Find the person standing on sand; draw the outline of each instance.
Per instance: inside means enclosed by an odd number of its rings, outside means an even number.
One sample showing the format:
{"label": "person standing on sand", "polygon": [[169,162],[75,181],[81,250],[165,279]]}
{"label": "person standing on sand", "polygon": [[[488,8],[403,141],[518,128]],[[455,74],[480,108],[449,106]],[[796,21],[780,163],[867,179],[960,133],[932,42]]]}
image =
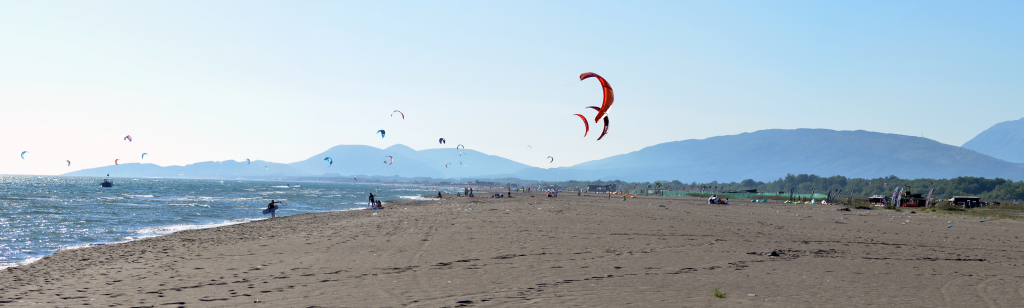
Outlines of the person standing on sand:
{"label": "person standing on sand", "polygon": [[272,218],[276,218],[276,209],[278,209],[278,207],[276,204],[282,203],[274,200],[272,200],[268,205],[267,210],[272,216]]}
{"label": "person standing on sand", "polygon": [[369,195],[369,206],[372,207],[375,205],[375,201],[374,196],[371,192]]}
{"label": "person standing on sand", "polygon": [[472,197],[474,196],[473,189],[474,188],[470,188],[469,191],[469,196]]}
{"label": "person standing on sand", "polygon": [[438,191],[438,199],[442,199],[442,195],[440,191]]}

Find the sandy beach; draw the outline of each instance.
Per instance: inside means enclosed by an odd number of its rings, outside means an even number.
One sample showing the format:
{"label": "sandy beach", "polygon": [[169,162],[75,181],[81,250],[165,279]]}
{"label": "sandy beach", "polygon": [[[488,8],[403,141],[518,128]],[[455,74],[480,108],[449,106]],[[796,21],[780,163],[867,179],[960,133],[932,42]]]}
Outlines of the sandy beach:
{"label": "sandy beach", "polygon": [[[981,221],[972,217],[885,210],[838,211],[836,206],[734,202],[730,205],[706,205],[703,199],[647,197],[632,199],[562,195],[558,198],[516,193],[513,199],[490,199],[478,193],[476,198],[448,198],[438,201],[386,202],[386,209],[297,215],[209,229],[186,231],[132,242],[63,251],[28,265],[0,271],[0,306],[208,307],[253,305],[257,307],[482,307],[486,306],[719,307],[1019,307],[1024,301],[1024,222],[1012,220]],[[724,299],[712,296],[716,288],[725,294]]]}

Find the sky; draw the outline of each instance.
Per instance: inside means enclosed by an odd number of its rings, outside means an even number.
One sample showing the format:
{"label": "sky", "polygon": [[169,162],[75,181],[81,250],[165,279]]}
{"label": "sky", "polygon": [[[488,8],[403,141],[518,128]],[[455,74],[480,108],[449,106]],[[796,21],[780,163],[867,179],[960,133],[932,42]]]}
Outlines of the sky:
{"label": "sky", "polygon": [[[872,131],[925,137],[957,147],[996,123],[1024,117],[1024,18],[1024,2],[870,1],[356,1],[0,1],[0,174],[58,174],[128,161],[170,166],[209,161],[259,159],[287,164],[306,159],[337,145],[354,144],[383,148],[400,143],[418,150],[458,145],[542,168],[567,166],[629,152],[660,143],[772,129],[817,128]],[[597,142],[601,127],[593,122],[586,138],[578,112],[592,118],[595,112],[584,108],[602,103],[601,85],[594,79],[578,80],[584,71],[604,75],[616,92],[608,136]],[[381,128],[387,131],[385,139],[374,133]],[[397,109],[407,117],[390,116]]]}

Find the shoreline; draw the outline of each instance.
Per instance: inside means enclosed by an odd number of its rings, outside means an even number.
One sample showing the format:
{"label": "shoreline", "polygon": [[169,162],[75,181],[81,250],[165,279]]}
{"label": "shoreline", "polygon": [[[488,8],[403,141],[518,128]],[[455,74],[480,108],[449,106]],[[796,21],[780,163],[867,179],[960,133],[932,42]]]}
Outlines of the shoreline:
{"label": "shoreline", "polygon": [[[0,304],[177,306],[227,306],[265,303],[275,306],[692,306],[755,306],[800,307],[880,305],[891,306],[1011,306],[1024,300],[1021,253],[1024,222],[1003,219],[981,222],[972,218],[877,210],[838,211],[836,206],[736,202],[732,205],[713,206],[698,198],[639,197],[635,199],[585,197],[563,194],[556,199],[516,192],[511,199],[448,197],[436,201],[389,201],[384,210],[308,213],[212,228],[189,230],[123,243],[61,251],[30,264],[0,270]],[[726,293],[725,299],[711,296],[715,287]]]}
{"label": "shoreline", "polygon": [[[179,232],[191,230],[199,230],[217,228],[227,226],[250,223],[252,222],[270,219],[270,216],[262,218],[233,222],[223,222],[207,224],[190,228],[177,228],[169,233],[139,236],[122,241],[110,242],[95,242],[63,247],[52,253],[44,256],[34,257],[28,259],[10,263],[12,265],[6,265],[0,264],[0,272],[8,268],[28,265],[47,257],[63,251],[110,245],[132,242],[152,238],[170,235]],[[339,212],[359,210],[368,210],[371,208],[365,207],[359,207],[357,208],[344,209],[317,213],[324,213]],[[153,227],[141,229],[133,232],[138,232],[149,229],[168,228],[182,225],[168,225],[170,226]],[[302,213],[295,215],[314,214],[316,213]],[[288,216],[280,216],[283,217],[290,217]]]}

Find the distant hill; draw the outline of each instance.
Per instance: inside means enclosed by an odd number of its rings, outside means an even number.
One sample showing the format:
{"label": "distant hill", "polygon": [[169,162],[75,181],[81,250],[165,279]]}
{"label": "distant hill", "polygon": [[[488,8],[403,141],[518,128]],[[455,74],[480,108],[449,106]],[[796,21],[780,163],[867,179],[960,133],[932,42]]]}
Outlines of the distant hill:
{"label": "distant hill", "polygon": [[1016,120],[998,123],[981,133],[966,143],[961,147],[968,149],[1000,159],[1011,162],[1020,163],[1024,163],[1024,118]]}
{"label": "distant hill", "polygon": [[803,129],[789,130],[773,129],[735,135],[663,143],[632,152],[565,168],[545,169],[532,168],[510,175],[525,179],[566,180],[607,180],[618,179],[628,181],[672,180],[691,181],[738,181],[749,178],[762,181],[778,179],[789,173],[828,176],[835,175],[869,178],[893,175],[903,178],[950,178],[960,176],[998,177],[1017,180],[1024,180],[1024,165],[1004,161],[966,149],[918,137],[862,131],[838,131],[822,129]]}
{"label": "distant hill", "polygon": [[[403,145],[397,145],[384,149],[361,145],[338,145],[305,160],[289,164],[254,161],[250,164],[235,161],[205,162],[180,166],[161,167],[156,165],[132,163],[81,170],[65,174],[75,176],[104,176],[108,174],[119,177],[207,178],[233,179],[238,178],[273,178],[307,176],[348,176],[353,175],[452,178],[480,178],[495,174],[518,172],[529,167],[501,157],[486,154],[473,150],[449,148],[445,149],[431,149],[417,151]],[[324,157],[332,157],[333,165],[324,160]],[[384,161],[392,162],[388,156],[394,157],[394,164],[385,164]]]}
{"label": "distant hill", "polygon": [[[707,182],[712,181],[740,181],[748,178],[761,181],[771,181],[791,174],[842,175],[848,177],[874,178],[894,175],[904,179],[931,178],[937,179],[970,176],[1024,180],[1024,165],[1000,160],[965,148],[947,145],[926,138],[862,131],[838,131],[822,129],[803,129],[789,130],[773,129],[735,135],[663,143],[629,153],[567,167],[547,169],[531,167],[500,157],[471,150],[448,148],[416,151],[401,144],[384,149],[360,145],[339,145],[299,162],[284,164],[257,161],[250,165],[234,161],[196,163],[184,166],[161,167],[150,164],[126,164],[76,171],[66,175],[138,177],[237,178],[275,178],[297,176],[349,176],[354,175],[447,178],[456,179],[516,178],[534,180],[609,180],[640,181],[671,180]],[[392,156],[395,164],[385,164],[385,156]],[[332,156],[333,166],[323,160]]]}
{"label": "distant hill", "polygon": [[163,167],[153,164],[128,163],[81,170],[64,174],[71,176],[104,176],[108,174],[117,177],[148,177],[171,178],[210,178],[214,179],[255,178],[299,176],[304,174],[290,165],[263,161],[254,161],[250,163],[233,161],[203,162],[181,166],[171,166]]}
{"label": "distant hill", "polygon": [[[338,173],[348,175],[371,175],[413,177],[454,178],[480,177],[496,174],[517,172],[528,168],[528,166],[514,161],[472,150],[451,148],[443,149],[430,149],[417,151],[403,145],[394,145],[384,150],[362,145],[339,145],[305,160],[290,165],[308,174],[315,175],[326,173]],[[330,156],[335,163],[330,167],[323,159]],[[384,164],[384,160],[391,161],[390,155],[395,159],[393,164]],[[451,164],[446,167],[446,162]]]}

